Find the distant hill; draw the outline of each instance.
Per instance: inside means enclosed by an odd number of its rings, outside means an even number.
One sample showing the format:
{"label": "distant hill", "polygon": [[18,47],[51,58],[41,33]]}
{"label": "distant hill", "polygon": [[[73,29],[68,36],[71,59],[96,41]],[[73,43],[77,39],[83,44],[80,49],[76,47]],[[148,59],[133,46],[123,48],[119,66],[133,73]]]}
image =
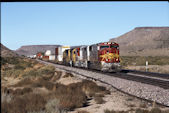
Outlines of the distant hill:
{"label": "distant hill", "polygon": [[17,57],[18,55],[18,54],[4,46],[4,45],[0,43],[1,47],[1,55],[0,53],[1,57]]}
{"label": "distant hill", "polygon": [[59,45],[27,45],[25,46],[21,46],[18,50],[17,48],[16,53],[18,53],[20,55],[25,55],[25,56],[37,54],[35,53],[39,52],[45,52],[47,50],[51,50],[52,54],[56,53],[55,52],[55,48],[61,46]]}
{"label": "distant hill", "polygon": [[133,30],[126,33],[116,38],[114,38],[110,39],[110,42],[115,42],[119,43],[120,47],[120,54],[123,56],[169,56],[169,27],[138,27]]}

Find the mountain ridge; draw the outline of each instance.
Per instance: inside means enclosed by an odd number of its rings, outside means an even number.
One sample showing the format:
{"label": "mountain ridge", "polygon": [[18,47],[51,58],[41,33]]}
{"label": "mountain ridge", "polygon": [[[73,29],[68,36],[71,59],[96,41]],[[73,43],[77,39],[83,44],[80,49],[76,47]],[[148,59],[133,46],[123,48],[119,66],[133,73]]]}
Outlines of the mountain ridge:
{"label": "mountain ridge", "polygon": [[0,56],[3,57],[15,57],[20,56],[16,53],[14,52],[16,51],[11,50],[5,46],[1,43],[0,44],[1,48],[1,52]]}
{"label": "mountain ridge", "polygon": [[51,50],[52,54],[56,53],[55,52],[55,48],[60,46],[62,45],[51,45],[48,44],[44,45],[24,45],[19,48],[15,50],[17,54],[18,53],[20,55],[28,56],[29,55],[33,55],[37,53],[38,52],[45,52],[47,50]]}
{"label": "mountain ridge", "polygon": [[120,54],[123,56],[169,56],[169,27],[137,27],[132,30],[118,37],[110,39],[109,42],[115,42],[119,43],[120,47]]}

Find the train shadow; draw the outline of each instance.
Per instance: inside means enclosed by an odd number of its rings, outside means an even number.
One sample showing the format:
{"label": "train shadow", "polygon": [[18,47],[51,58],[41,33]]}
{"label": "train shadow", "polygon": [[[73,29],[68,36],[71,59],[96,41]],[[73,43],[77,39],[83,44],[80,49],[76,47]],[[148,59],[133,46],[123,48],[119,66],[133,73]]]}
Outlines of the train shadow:
{"label": "train shadow", "polygon": [[131,72],[131,70],[127,70],[123,69],[119,71],[121,72],[119,73],[127,73]]}

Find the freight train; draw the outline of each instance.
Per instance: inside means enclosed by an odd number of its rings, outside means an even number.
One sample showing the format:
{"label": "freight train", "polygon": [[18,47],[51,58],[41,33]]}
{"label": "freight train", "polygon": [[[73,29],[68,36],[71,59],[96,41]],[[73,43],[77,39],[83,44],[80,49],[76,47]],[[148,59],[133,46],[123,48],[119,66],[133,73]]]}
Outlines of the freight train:
{"label": "freight train", "polygon": [[87,46],[72,47],[66,46],[62,46],[55,49],[56,61],[57,63],[70,66],[86,68],[90,69],[94,69],[102,71],[115,72],[120,71],[121,67],[120,65],[119,48],[119,44],[118,44],[114,42],[106,42],[102,43],[99,43]]}

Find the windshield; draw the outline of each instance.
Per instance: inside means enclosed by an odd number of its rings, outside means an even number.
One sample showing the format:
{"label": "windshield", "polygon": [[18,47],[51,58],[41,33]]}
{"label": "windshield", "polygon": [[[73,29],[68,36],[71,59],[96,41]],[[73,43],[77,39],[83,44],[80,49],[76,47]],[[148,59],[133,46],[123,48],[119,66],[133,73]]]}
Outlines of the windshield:
{"label": "windshield", "polygon": [[118,48],[120,46],[116,45],[111,45],[110,48]]}
{"label": "windshield", "polygon": [[100,49],[106,48],[110,48],[109,47],[108,45],[103,45],[105,46],[100,46]]}

